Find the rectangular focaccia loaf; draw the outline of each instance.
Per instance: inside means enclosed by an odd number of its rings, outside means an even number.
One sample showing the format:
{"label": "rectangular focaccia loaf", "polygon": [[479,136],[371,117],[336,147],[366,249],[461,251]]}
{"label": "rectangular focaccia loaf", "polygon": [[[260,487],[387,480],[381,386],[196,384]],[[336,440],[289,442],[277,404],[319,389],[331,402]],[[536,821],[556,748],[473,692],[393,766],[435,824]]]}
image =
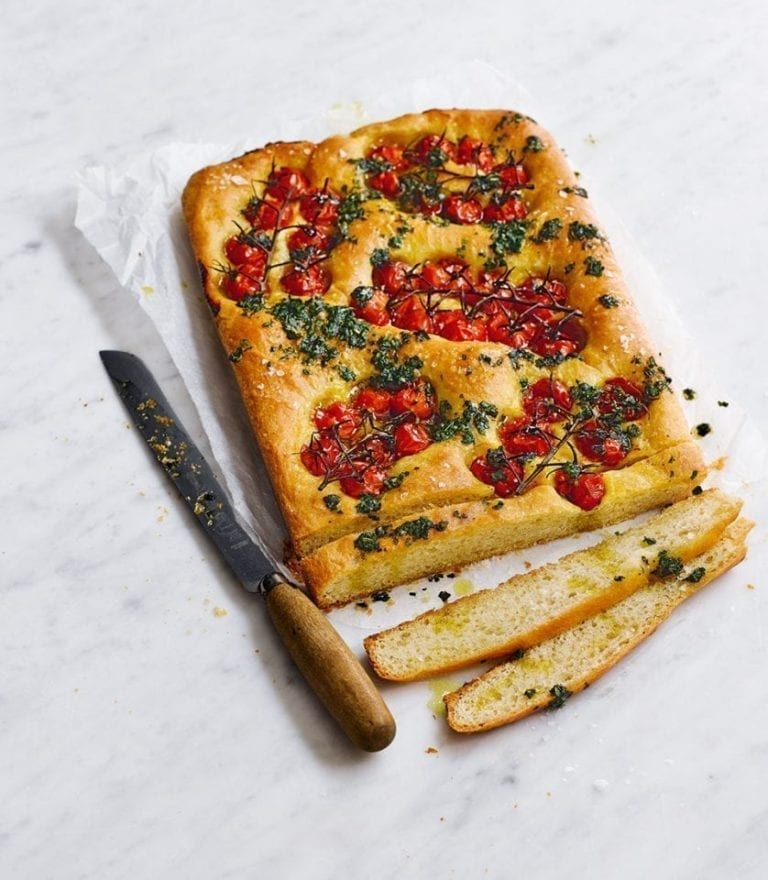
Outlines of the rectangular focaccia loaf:
{"label": "rectangular focaccia loaf", "polygon": [[585,191],[550,135],[528,117],[510,111],[434,110],[372,125],[317,143],[275,143],[194,174],[183,194],[184,214],[207,298],[286,522],[295,564],[319,605],[330,607],[396,584],[544,540],[618,521],[686,496],[704,475],[703,464],[654,348],[646,334]]}

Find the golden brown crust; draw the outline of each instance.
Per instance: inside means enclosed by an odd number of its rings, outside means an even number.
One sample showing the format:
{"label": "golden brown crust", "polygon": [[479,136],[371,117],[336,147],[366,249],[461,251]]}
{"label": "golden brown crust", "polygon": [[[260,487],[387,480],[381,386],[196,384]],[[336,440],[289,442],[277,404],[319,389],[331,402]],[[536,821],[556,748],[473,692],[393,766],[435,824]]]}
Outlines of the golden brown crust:
{"label": "golden brown crust", "polygon": [[[674,396],[664,390],[642,420],[642,431],[619,468],[605,474],[610,489],[598,510],[586,513],[557,496],[545,471],[541,487],[504,501],[499,511],[492,487],[475,478],[468,466],[474,457],[497,445],[501,419],[519,416],[525,387],[550,374],[570,385],[579,381],[598,386],[617,375],[641,384],[654,352],[584,191],[551,136],[530,119],[508,111],[434,110],[360,128],[348,136],[332,137],[316,145],[306,142],[273,144],[193,175],[183,195],[184,216],[222,343],[233,364],[240,390],[306,581],[320,604],[335,604],[403,580],[462,565],[479,557],[620,519],[684,496],[691,472],[704,469]],[[465,401],[493,403],[500,416],[469,445],[456,436],[396,462],[389,475],[408,474],[398,489],[383,493],[374,523],[334,482],[326,487],[302,465],[299,454],[312,435],[314,410],[335,400],[347,400],[377,373],[371,360],[382,340],[402,338],[400,328],[366,325],[366,343],[358,348],[330,338],[335,353],[323,364],[300,350],[307,336],[289,334],[273,307],[288,300],[278,268],[267,272],[260,311],[246,310],[225,292],[225,280],[233,269],[224,256],[224,245],[243,223],[243,207],[253,195],[260,197],[274,168],[299,169],[316,190],[330,184],[336,193],[363,194],[362,217],[353,218],[322,264],[330,282],[322,300],[330,307],[349,307],[354,288],[372,285],[372,253],[385,248],[390,258],[415,266],[459,253],[473,273],[480,274],[492,254],[492,228],[486,223],[464,225],[404,212],[389,198],[371,198],[358,162],[380,144],[411,144],[428,133],[457,142],[465,135],[493,145],[499,158],[511,151],[521,159],[534,185],[525,190],[527,235],[519,250],[504,257],[510,282],[518,285],[530,276],[560,278],[567,283],[569,305],[580,311],[588,342],[579,356],[557,364],[509,359],[510,346],[491,341],[455,342],[433,334],[424,340],[411,333],[398,358],[419,357],[423,363],[419,373],[433,385],[441,402],[460,412]],[[360,531],[421,516],[452,526],[426,543],[443,548],[439,554],[425,554],[417,541],[388,553],[362,557],[352,544]],[[277,266],[290,261],[286,232],[276,235],[270,262]],[[668,480],[663,461],[666,449],[682,450]],[[540,236],[547,220],[559,223],[557,236]],[[331,511],[323,497],[331,493],[340,499]],[[460,521],[452,513],[457,506],[471,512]],[[475,537],[488,527],[493,541]],[[293,207],[292,226],[303,221]]]}

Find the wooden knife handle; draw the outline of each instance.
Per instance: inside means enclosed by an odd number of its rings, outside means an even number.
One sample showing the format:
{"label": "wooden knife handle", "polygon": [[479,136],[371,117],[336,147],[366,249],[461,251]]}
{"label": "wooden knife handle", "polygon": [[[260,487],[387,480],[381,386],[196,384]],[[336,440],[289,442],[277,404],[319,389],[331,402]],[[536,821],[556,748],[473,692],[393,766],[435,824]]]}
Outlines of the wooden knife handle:
{"label": "wooden knife handle", "polygon": [[263,590],[268,611],[275,627],[299,670],[327,709],[355,745],[369,752],[382,750],[391,743],[395,735],[395,721],[376,687],[354,654],[325,616],[300,589],[272,575],[266,579]]}

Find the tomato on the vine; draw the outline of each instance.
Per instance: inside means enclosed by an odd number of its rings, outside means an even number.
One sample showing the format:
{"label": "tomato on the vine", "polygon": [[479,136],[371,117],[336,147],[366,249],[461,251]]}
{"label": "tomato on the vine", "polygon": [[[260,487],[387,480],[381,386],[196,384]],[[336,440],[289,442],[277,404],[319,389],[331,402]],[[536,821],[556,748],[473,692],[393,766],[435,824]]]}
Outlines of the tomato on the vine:
{"label": "tomato on the vine", "polygon": [[429,446],[433,442],[426,427],[419,423],[405,422],[396,426],[393,433],[395,445],[395,453],[398,458],[409,455],[416,454]]}
{"label": "tomato on the vine", "polygon": [[326,430],[334,429],[336,436],[342,439],[348,439],[354,435],[362,423],[362,417],[360,412],[353,404],[336,401],[325,407],[319,407],[315,410],[313,418],[317,429]]}
{"label": "tomato on the vine", "polygon": [[606,381],[597,402],[597,407],[600,413],[606,414],[611,413],[619,413],[623,421],[637,421],[647,413],[647,406],[644,401],[644,394],[640,387],[634,383],[622,377],[616,377]]}
{"label": "tomato on the vine", "polygon": [[302,171],[285,166],[273,169],[266,183],[266,193],[274,199],[282,201],[299,197],[309,190],[310,184],[306,176]]}
{"label": "tomato on the vine", "polygon": [[470,470],[476,478],[489,485],[493,486],[496,495],[500,497],[508,497],[515,494],[523,480],[524,473],[521,465],[513,459],[506,458],[501,450],[491,450],[484,455],[476,457],[470,464]]}
{"label": "tomato on the vine", "polygon": [[311,296],[323,294],[330,286],[330,275],[318,262],[305,267],[297,265],[284,274],[279,281],[285,292],[299,296]]}
{"label": "tomato on the vine", "polygon": [[381,419],[389,415],[393,394],[386,389],[376,388],[371,385],[360,390],[354,398],[354,405],[359,409],[370,413],[379,419]]}
{"label": "tomato on the vine", "polygon": [[396,391],[391,397],[390,406],[391,412],[395,415],[400,415],[408,413],[420,420],[427,420],[435,413],[435,399],[434,390],[429,382],[423,379],[419,379],[414,382]]}
{"label": "tomato on the vine", "polygon": [[573,405],[573,400],[567,386],[559,380],[553,377],[540,379],[527,389],[523,397],[523,406],[525,411],[534,422],[558,422],[566,419]]}
{"label": "tomato on the vine", "polygon": [[388,198],[393,199],[397,198],[402,192],[402,185],[396,171],[383,171],[371,176],[368,180],[369,187],[381,193]]}
{"label": "tomato on the vine", "polygon": [[451,222],[461,224],[467,225],[479,223],[483,220],[484,214],[483,208],[477,200],[465,195],[454,194],[446,197],[442,203],[442,215]]}
{"label": "tomato on the vine", "polygon": [[561,468],[556,470],[553,477],[555,490],[559,495],[585,511],[591,510],[598,506],[605,494],[606,489],[604,479],[601,473],[584,471],[577,468]]}

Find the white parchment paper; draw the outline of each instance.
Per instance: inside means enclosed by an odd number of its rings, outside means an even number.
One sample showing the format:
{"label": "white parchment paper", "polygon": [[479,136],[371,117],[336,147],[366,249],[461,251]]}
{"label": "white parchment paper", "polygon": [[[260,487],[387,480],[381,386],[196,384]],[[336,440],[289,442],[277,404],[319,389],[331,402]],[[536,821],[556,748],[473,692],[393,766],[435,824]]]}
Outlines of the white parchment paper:
{"label": "white parchment paper", "polygon": [[[114,272],[126,294],[132,295],[154,322],[196,406],[219,471],[246,529],[261,543],[276,566],[281,566],[286,533],[244,416],[231,373],[205,303],[181,217],[180,194],[191,174],[205,165],[226,160],[272,140],[319,139],[376,120],[438,106],[470,106],[515,109],[538,118],[534,102],[525,90],[485,64],[459,65],[451,76],[395,85],[386,96],[373,96],[355,104],[334,107],[310,120],[261,119],[239,144],[170,144],[119,168],[98,166],[85,169],[80,176],[76,224]],[[659,347],[660,360],[672,376],[677,394],[684,386],[696,389],[696,399],[683,403],[691,424],[708,422],[714,429],[702,442],[707,458],[725,463],[709,480],[737,494],[767,477],[768,469],[764,440],[734,400],[725,407],[684,326],[646,260],[642,258],[599,191],[599,184],[582,165],[581,171],[603,229],[607,231],[633,295]],[[481,564],[470,572],[474,586],[492,586],[520,569],[520,553]],[[534,548],[524,554],[527,561],[546,558],[550,548]]]}

